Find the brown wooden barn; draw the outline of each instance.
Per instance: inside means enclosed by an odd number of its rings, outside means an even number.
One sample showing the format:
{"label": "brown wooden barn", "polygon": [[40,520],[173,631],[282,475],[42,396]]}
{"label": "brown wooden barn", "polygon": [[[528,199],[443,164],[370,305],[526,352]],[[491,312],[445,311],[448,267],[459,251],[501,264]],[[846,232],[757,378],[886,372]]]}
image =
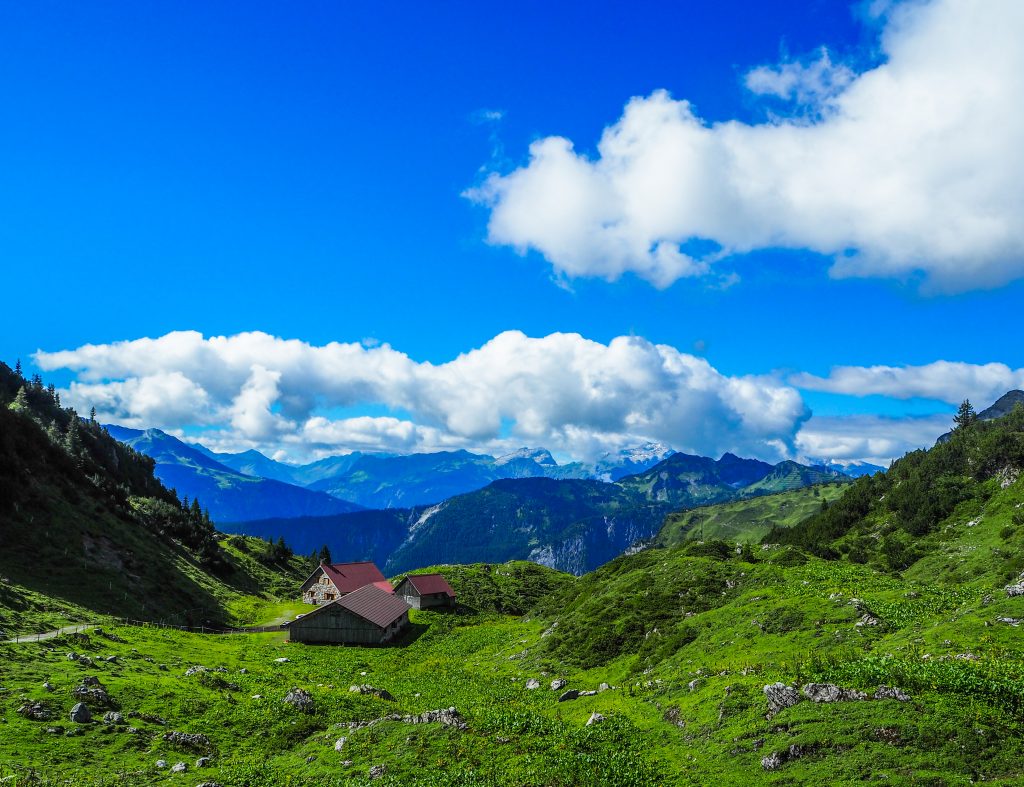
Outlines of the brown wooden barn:
{"label": "brown wooden barn", "polygon": [[411,607],[401,598],[370,583],[333,601],[327,602],[301,617],[284,624],[292,641],[310,643],[327,643],[361,645],[376,645],[386,643],[404,631],[409,624],[408,612]]}
{"label": "brown wooden barn", "polygon": [[361,562],[331,564],[321,563],[304,582],[301,587],[303,601],[310,604],[323,604],[333,601],[366,585],[372,584],[387,592],[392,592],[391,585],[373,562],[365,561]]}
{"label": "brown wooden barn", "polygon": [[454,605],[456,600],[456,594],[444,577],[438,573],[426,574],[408,575],[399,583],[394,592],[413,608],[449,607]]}

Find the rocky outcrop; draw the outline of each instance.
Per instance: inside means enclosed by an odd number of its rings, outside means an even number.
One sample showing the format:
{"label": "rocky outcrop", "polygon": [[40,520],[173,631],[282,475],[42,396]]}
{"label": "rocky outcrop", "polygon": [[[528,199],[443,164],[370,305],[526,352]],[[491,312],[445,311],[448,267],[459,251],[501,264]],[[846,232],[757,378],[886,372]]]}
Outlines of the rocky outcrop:
{"label": "rocky outcrop", "polygon": [[83,679],[82,683],[73,690],[73,696],[81,702],[88,702],[90,705],[104,707],[115,707],[116,704],[113,699],[97,677],[93,676],[88,676]]}
{"label": "rocky outcrop", "polygon": [[312,696],[307,692],[300,688],[293,688],[283,699],[284,703],[291,705],[303,713],[310,714],[315,713],[315,702]]}
{"label": "rocky outcrop", "polygon": [[807,748],[800,745],[794,744],[787,749],[771,753],[762,758],[761,763],[762,768],[767,771],[773,771],[778,769],[787,762],[801,757],[807,752]]}
{"label": "rocky outcrop", "polygon": [[767,701],[769,714],[773,715],[784,709],[796,704],[801,701],[801,696],[797,690],[780,682],[764,686],[763,691]]}
{"label": "rocky outcrop", "polygon": [[834,684],[824,683],[808,683],[802,687],[802,692],[805,697],[813,702],[822,703],[863,700],[867,698],[867,694],[861,691],[840,688]]}
{"label": "rocky outcrop", "polygon": [[177,731],[172,731],[163,734],[162,739],[166,742],[178,748],[198,751],[209,750],[212,746],[210,739],[206,735],[198,733],[189,733]]}
{"label": "rocky outcrop", "polygon": [[396,713],[368,721],[358,722],[352,722],[342,725],[335,725],[346,727],[353,730],[370,728],[384,722],[390,721],[408,724],[438,724],[464,730],[468,727],[464,719],[454,706],[446,709],[430,710],[419,714],[405,715]]}
{"label": "rocky outcrop", "polygon": [[361,694],[367,694],[372,695],[384,700],[391,701],[395,701],[395,697],[391,693],[386,690],[374,687],[366,684],[354,685],[350,686],[349,691]]}
{"label": "rocky outcrop", "polygon": [[805,698],[816,703],[828,703],[873,700],[895,700],[903,702],[909,701],[911,697],[897,687],[881,686],[872,694],[854,689],[845,688],[829,683],[806,683],[799,692],[795,688],[782,683],[765,685],[763,691],[767,700],[769,717],[800,702]]}
{"label": "rocky outcrop", "polygon": [[43,703],[39,702],[25,703],[17,709],[17,713],[28,719],[35,721],[45,721],[51,719],[51,710]]}
{"label": "rocky outcrop", "polygon": [[70,720],[75,723],[82,724],[86,724],[92,722],[92,715],[90,709],[86,704],[79,702],[72,707],[70,714]]}

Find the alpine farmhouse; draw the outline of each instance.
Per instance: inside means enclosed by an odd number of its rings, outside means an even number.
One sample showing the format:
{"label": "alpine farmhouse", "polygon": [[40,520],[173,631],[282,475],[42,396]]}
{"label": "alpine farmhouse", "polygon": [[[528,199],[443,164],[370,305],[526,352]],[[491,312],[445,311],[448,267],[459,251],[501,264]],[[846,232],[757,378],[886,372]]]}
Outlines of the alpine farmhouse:
{"label": "alpine farmhouse", "polygon": [[289,633],[289,639],[294,642],[364,645],[380,645],[388,642],[405,630],[409,623],[409,605],[401,598],[373,584],[367,584],[338,598],[321,604],[312,611],[284,624]]}
{"label": "alpine farmhouse", "polygon": [[433,573],[431,574],[407,575],[398,585],[395,589],[395,594],[401,597],[412,607],[418,609],[437,607],[449,607],[454,605],[456,598],[456,594],[449,584],[441,574]]}
{"label": "alpine farmhouse", "polygon": [[372,561],[347,563],[321,563],[304,582],[301,587],[302,596],[305,603],[321,605],[335,600],[349,593],[371,584],[388,593],[392,593],[392,587],[380,570]]}

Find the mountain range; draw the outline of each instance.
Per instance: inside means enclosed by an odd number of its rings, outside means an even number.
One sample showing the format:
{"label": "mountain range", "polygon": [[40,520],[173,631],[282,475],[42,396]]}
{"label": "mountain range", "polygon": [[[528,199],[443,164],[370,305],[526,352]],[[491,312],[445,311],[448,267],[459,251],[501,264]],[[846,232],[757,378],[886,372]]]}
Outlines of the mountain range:
{"label": "mountain range", "polygon": [[671,448],[654,443],[605,455],[596,464],[572,463],[559,465],[548,450],[527,448],[499,457],[460,451],[398,455],[354,452],[298,466],[276,461],[253,449],[236,454],[215,452],[199,444],[187,443],[158,429],[142,430],[107,424],[111,435],[156,460],[156,476],[184,496],[200,498],[216,521],[242,521],[260,518],[317,516],[349,512],[363,508],[379,509],[412,507],[436,503],[457,495],[478,490],[497,480],[513,478],[598,479],[612,481],[646,469],[674,453]]}
{"label": "mountain range", "polygon": [[155,475],[160,481],[183,497],[198,498],[214,520],[240,520],[279,516],[310,516],[336,514],[358,510],[360,506],[327,494],[272,479],[243,474],[211,458],[207,453],[157,429],[138,430],[107,424],[106,429],[112,437],[155,460]]}
{"label": "mountain range", "polygon": [[593,569],[655,535],[670,511],[757,496],[815,484],[851,481],[848,477],[821,467],[810,467],[787,461],[776,465],[726,454],[719,460],[677,453],[648,469],[612,482],[590,479],[502,478],[479,490],[451,497],[433,505],[365,511],[326,517],[270,518],[259,521],[217,523],[222,530],[272,539],[283,537],[299,552],[309,552],[327,543],[333,555],[352,560],[374,560],[395,574],[420,565],[525,559],[577,574]]}

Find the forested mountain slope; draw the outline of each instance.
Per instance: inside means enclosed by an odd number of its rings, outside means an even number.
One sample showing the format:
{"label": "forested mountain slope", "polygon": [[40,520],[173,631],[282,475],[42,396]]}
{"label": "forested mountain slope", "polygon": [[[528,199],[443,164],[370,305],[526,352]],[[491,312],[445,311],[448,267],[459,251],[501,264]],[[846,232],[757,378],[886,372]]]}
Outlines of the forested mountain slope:
{"label": "forested mountain slope", "polygon": [[[254,575],[254,565],[235,550],[220,546],[212,521],[196,499],[187,508],[153,476],[154,461],[110,437],[100,425],[60,406],[55,391],[0,364],[0,555],[0,627],[11,634],[86,615],[109,614],[148,619],[174,616],[179,622],[228,619],[227,602],[243,593],[254,593],[278,571],[296,577],[302,570],[297,560]],[[255,542],[245,548],[257,552],[261,549]]]}

